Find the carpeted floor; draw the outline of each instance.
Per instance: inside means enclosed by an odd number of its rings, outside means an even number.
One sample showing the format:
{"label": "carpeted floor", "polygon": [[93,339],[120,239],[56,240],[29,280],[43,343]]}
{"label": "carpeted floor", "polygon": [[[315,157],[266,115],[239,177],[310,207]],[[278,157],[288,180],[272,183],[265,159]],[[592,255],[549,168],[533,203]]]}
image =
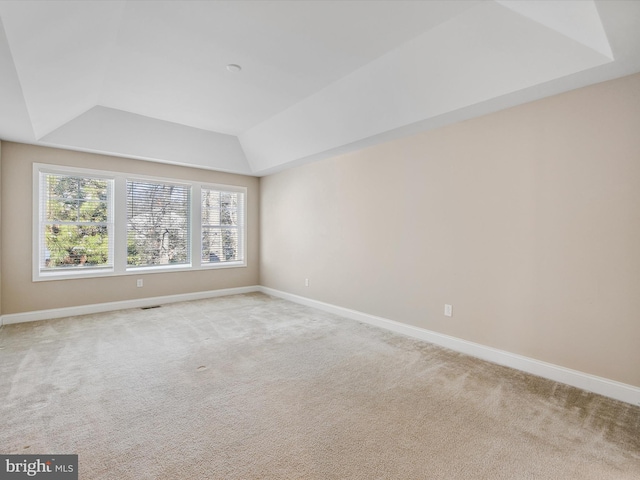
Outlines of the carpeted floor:
{"label": "carpeted floor", "polygon": [[81,479],[523,479],[640,479],[640,408],[485,362],[366,325],[261,294],[249,294],[169,305],[147,310],[131,310],[3,327],[0,333],[0,453],[78,453]]}

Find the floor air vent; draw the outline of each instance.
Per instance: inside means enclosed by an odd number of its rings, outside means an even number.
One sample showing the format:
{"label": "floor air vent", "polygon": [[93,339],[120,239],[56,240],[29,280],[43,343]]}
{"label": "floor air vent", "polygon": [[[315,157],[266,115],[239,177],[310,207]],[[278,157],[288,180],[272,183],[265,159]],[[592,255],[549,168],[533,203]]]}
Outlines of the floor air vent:
{"label": "floor air vent", "polygon": [[141,307],[142,310],[153,309],[162,307],[159,305],[155,305],[153,306]]}

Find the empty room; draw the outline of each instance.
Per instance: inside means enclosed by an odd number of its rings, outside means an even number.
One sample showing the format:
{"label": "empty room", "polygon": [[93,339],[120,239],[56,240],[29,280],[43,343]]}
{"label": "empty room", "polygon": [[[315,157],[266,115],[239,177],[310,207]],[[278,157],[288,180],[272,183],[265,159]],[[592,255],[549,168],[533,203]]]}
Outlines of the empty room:
{"label": "empty room", "polygon": [[640,0],[476,0],[36,1],[0,1],[0,478],[115,479],[547,479],[640,480]]}

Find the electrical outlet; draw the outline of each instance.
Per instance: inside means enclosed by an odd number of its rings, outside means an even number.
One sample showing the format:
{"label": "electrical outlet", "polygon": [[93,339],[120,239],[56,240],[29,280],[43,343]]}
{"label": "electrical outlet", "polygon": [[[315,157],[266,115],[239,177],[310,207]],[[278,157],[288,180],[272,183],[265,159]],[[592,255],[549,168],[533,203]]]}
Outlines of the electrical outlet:
{"label": "electrical outlet", "polygon": [[307,278],[305,278],[305,287],[309,287],[309,279]]}
{"label": "electrical outlet", "polygon": [[137,287],[143,287],[143,279],[137,279],[136,284]]}
{"label": "electrical outlet", "polygon": [[452,305],[449,304],[445,304],[444,309],[444,315],[448,317],[452,317]]}

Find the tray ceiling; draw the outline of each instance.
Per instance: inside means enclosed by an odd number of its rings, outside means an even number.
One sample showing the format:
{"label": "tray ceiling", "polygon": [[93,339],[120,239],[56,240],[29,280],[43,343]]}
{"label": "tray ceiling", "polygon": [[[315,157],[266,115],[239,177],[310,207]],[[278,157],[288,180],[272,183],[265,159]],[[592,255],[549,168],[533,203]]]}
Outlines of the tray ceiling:
{"label": "tray ceiling", "polygon": [[[578,87],[640,71],[640,1],[492,1],[242,1],[23,1],[0,1],[0,139],[74,149],[260,176],[294,165],[475,116]],[[227,70],[227,64],[241,65],[239,73]]]}

